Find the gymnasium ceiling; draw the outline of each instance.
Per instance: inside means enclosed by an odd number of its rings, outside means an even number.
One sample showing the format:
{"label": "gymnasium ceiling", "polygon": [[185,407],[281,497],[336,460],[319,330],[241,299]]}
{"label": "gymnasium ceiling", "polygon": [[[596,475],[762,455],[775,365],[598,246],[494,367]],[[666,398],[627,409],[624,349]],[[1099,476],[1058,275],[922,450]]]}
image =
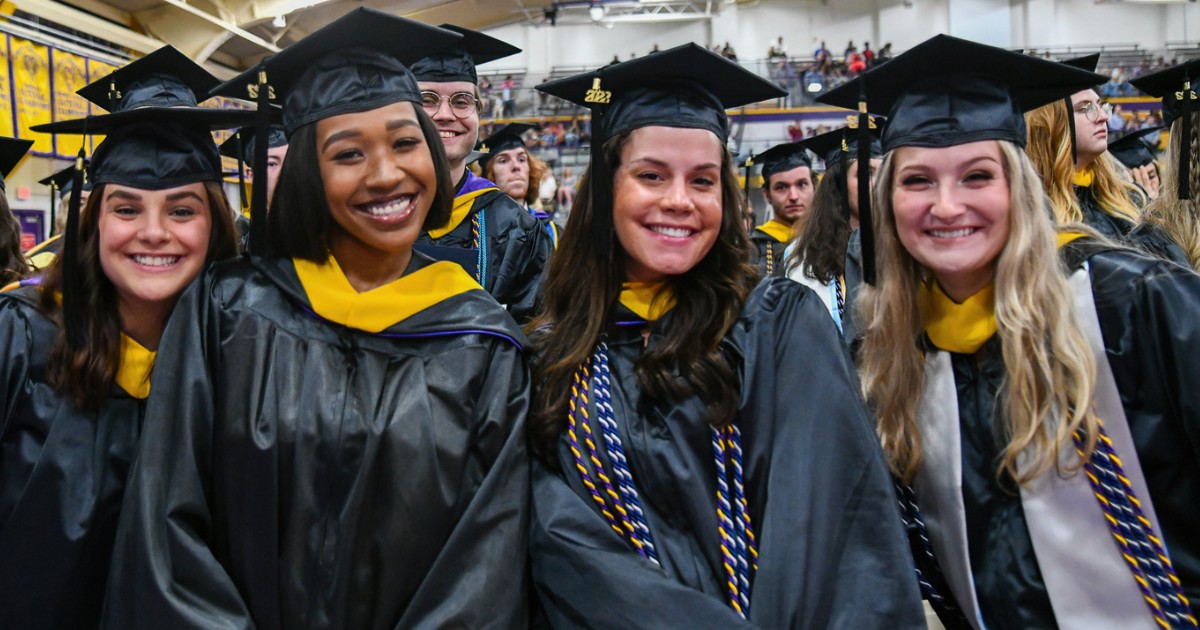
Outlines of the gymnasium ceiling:
{"label": "gymnasium ceiling", "polygon": [[[595,5],[603,5],[604,20],[627,21],[709,19],[719,13],[721,4],[755,3],[759,0],[0,0],[0,19],[17,11],[37,21],[50,22],[111,43],[136,55],[148,53],[168,42],[220,76],[229,76],[361,5],[431,24],[452,23],[469,28],[481,29],[515,23],[546,24],[553,18],[558,24],[591,22],[597,18]],[[16,17],[9,22],[20,27]]]}

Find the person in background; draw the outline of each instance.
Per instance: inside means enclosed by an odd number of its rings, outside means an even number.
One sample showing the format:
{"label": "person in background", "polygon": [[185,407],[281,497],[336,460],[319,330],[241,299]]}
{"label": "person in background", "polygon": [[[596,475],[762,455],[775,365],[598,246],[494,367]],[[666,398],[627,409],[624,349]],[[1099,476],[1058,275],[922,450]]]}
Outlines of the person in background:
{"label": "person in background", "polygon": [[1162,230],[1181,247],[1186,256],[1186,262],[1194,269],[1200,270],[1200,204],[1195,200],[1200,193],[1200,158],[1197,140],[1200,136],[1200,116],[1190,98],[1196,93],[1191,81],[1200,81],[1200,63],[1190,61],[1137,78],[1134,82],[1136,87],[1147,94],[1162,98],[1162,119],[1166,124],[1170,134],[1158,197],[1144,210],[1143,221]]}
{"label": "person in background", "polygon": [[617,66],[544,84],[538,88],[583,106],[598,77],[613,99],[594,131],[599,143],[548,276],[544,314],[530,325],[537,354],[530,442],[540,459],[534,466],[531,572],[550,627],[825,628],[924,628],[909,553],[903,543],[892,491],[847,355],[825,310],[811,292],[784,278],[759,279],[747,260],[750,245],[739,225],[745,203],[726,144],[731,128],[725,110],[778,96],[775,85],[692,43]]}
{"label": "person in background", "polygon": [[[1050,200],[1050,208],[1057,223],[1083,222],[1106,237],[1166,259],[1186,264],[1186,256],[1167,234],[1157,227],[1139,224],[1140,207],[1147,201],[1136,187],[1118,177],[1119,163],[1107,152],[1108,122],[1111,110],[1090,87],[1052,103],[1046,104],[1025,114],[1028,136],[1026,149],[1043,183]],[[1090,71],[1094,70],[1098,54],[1069,61],[1068,65]]]}
{"label": "person in background", "polygon": [[[1151,148],[1145,141],[1152,138],[1156,146],[1162,127],[1139,130],[1127,133],[1119,137],[1111,137],[1108,144],[1109,153],[1128,171],[1130,180],[1153,202],[1160,194],[1160,176],[1157,163]],[[1146,221],[1149,206],[1141,217]]]}
{"label": "person in background", "polygon": [[[239,246],[242,251],[248,251],[250,227],[250,193],[244,185],[244,174],[249,174],[253,183],[253,169],[255,143],[254,126],[241,128],[235,132],[219,146],[220,154],[238,160],[239,181],[240,211],[235,219],[235,224],[239,232]],[[267,169],[265,184],[267,188],[266,201],[269,208],[288,147],[287,138],[282,125],[271,124],[268,134]]]}
{"label": "person in background", "polygon": [[1022,110],[1049,103],[1061,108],[1063,98],[1098,82],[1099,75],[1077,68],[943,35],[921,43],[878,69],[822,98],[830,104],[851,108],[865,96],[865,109],[889,114],[882,141],[885,152],[871,207],[878,247],[877,283],[864,287],[859,302],[865,334],[860,356],[862,387],[878,418],[878,433],[893,470],[926,595],[958,627],[1010,629],[1043,628],[1194,628],[1200,599],[1200,454],[1195,436],[1200,435],[1200,365],[1192,359],[1200,350],[1200,276],[1180,266],[1115,245],[1079,223],[1057,228],[1046,210],[1046,197],[1023,143],[1028,137]]}
{"label": "person in background", "polygon": [[4,287],[23,278],[30,270],[21,248],[21,231],[19,223],[9,208],[4,180],[16,167],[32,145],[32,141],[4,137],[0,137],[0,287]]}
{"label": "person in background", "polygon": [[[793,243],[785,250],[784,264],[786,276],[813,289],[819,296],[848,342],[854,339],[850,307],[862,281],[861,251],[859,224],[857,149],[857,118],[852,117],[853,125],[815,136],[803,142],[803,146],[824,159],[825,171],[815,191],[810,210],[800,225]],[[878,129],[873,128],[871,135],[871,172],[872,177],[879,166],[881,151],[878,139]]]}
{"label": "person in background", "polygon": [[145,430],[117,535],[103,622],[110,628],[304,628],[527,627],[528,462],[522,425],[530,394],[521,333],[504,310],[456,264],[423,257],[413,246],[421,230],[447,221],[455,192],[436,127],[424,112],[418,83],[399,59],[416,59],[458,42],[459,34],[360,7],[268,58],[262,68],[270,83],[260,84],[260,68],[252,68],[213,90],[218,95],[245,94],[249,85],[276,92],[290,146],[263,236],[252,254],[210,268],[182,298],[162,341],[160,363],[146,412]]}
{"label": "person in background", "polygon": [[763,277],[782,275],[784,271],[783,261],[785,248],[792,240],[812,202],[815,189],[812,164],[802,143],[788,143],[773,146],[754,158],[753,162],[761,165],[764,198],[771,210],[771,218],[765,223],[754,228],[749,235],[753,247],[751,259]]}
{"label": "person in background", "polygon": [[[40,184],[50,186],[51,203],[56,205],[56,211],[51,213],[54,218],[51,236],[36,245],[25,253],[27,263],[31,271],[37,271],[47,268],[59,254],[62,244],[62,236],[68,213],[70,194],[73,189],[73,183],[75,168],[73,164],[39,181]],[[85,168],[80,205],[85,206],[89,197],[92,187]]]}
{"label": "person in background", "polygon": [[517,48],[484,34],[447,24],[449,29],[464,35],[462,41],[454,47],[413,63],[412,69],[421,89],[424,110],[437,126],[449,162],[451,179],[455,182],[456,196],[450,221],[444,225],[422,232],[416,249],[436,259],[456,261],[521,322],[533,317],[543,268],[553,246],[543,226],[522,207],[495,187],[495,183],[468,172],[465,160],[477,144],[480,124],[476,64],[500,59],[521,52]]}
{"label": "person in background", "polygon": [[560,229],[553,221],[551,215],[542,209],[539,196],[542,181],[549,171],[548,167],[529,152],[522,137],[528,131],[534,129],[534,125],[523,123],[509,123],[484,139],[481,150],[485,154],[478,160],[485,178],[494,182],[499,189],[522,205],[544,228],[552,242],[557,245]]}
{"label": "person in background", "polygon": [[[172,47],[164,47],[81,88],[81,94],[110,113],[34,127],[37,132],[107,134],[90,159],[90,179],[96,187],[81,210],[78,196],[70,203],[62,253],[39,276],[0,296],[0,619],[13,628],[98,628],[129,473],[145,426],[145,411],[154,365],[171,354],[159,342],[179,298],[207,263],[236,255],[232,215],[220,183],[223,171],[210,128],[244,125],[246,114],[196,106],[217,80]],[[122,95],[113,102],[107,95],[114,90]]]}

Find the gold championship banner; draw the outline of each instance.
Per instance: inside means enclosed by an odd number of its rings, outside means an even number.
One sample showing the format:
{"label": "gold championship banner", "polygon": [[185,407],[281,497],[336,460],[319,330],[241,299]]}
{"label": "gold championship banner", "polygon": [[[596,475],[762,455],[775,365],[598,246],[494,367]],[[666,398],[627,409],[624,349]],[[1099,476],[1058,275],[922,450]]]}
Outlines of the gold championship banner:
{"label": "gold championship banner", "polygon": [[[110,64],[92,59],[88,59],[86,64],[87,68],[87,75],[89,83],[97,81],[105,77],[117,68]],[[103,141],[104,135],[95,135],[88,138],[89,145],[88,150],[89,155],[94,152],[95,148]],[[100,115],[106,113],[107,110],[96,105],[89,103],[85,100],[88,115]]]}
{"label": "gold championship banner", "polygon": [[43,45],[14,37],[10,41],[11,64],[13,77],[17,130],[17,136],[24,139],[35,140],[31,151],[43,154],[51,154],[54,148],[52,135],[30,132],[32,126],[52,122],[52,97],[50,79],[49,49]]}
{"label": "gold championship banner", "polygon": [[0,38],[0,136],[9,137],[14,137],[15,133],[11,86],[11,73],[9,47],[9,38],[6,34]]}
{"label": "gold championship banner", "polygon": [[[76,94],[77,90],[88,84],[87,60],[82,57],[55,49],[51,54],[51,65],[53,73],[53,120],[59,121],[83,118],[88,114],[88,101]],[[85,136],[61,134],[55,137],[55,152],[61,157],[68,159],[74,158],[86,140]]]}

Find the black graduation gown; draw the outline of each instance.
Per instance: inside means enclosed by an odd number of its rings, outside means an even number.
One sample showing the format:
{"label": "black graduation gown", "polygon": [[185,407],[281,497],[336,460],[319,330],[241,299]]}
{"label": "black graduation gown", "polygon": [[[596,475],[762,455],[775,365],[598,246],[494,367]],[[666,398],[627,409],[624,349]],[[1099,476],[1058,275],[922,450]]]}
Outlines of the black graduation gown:
{"label": "black graduation gown", "polygon": [[[1089,239],[1081,239],[1063,247],[1063,256],[1073,270],[1087,260],[1104,344],[1170,557],[1195,614],[1200,614],[1200,457],[1200,340],[1200,276],[1178,266],[1130,251],[1106,250]],[[951,354],[962,436],[963,488],[970,562],[983,621],[991,628],[1053,628],[1057,625],[1034,552],[1018,490],[1010,481],[998,482],[996,472],[1004,440],[995,425],[996,395],[1005,374],[999,341],[994,336],[973,355]]]}
{"label": "black graduation gown", "polygon": [[107,573],[125,485],[141,429],[145,404],[114,385],[110,398],[99,411],[82,411],[47,383],[46,362],[60,327],[38,309],[39,288],[26,287],[0,294],[0,626],[15,628],[90,628],[99,624]]}
{"label": "black graduation gown", "polygon": [[[558,454],[560,473],[539,461],[534,464],[534,501],[531,548],[534,580],[549,622],[555,627],[732,628],[925,628],[911,557],[904,542],[889,478],[878,442],[859,393],[857,378],[827,310],[812,291],[785,278],[761,282],[721,347],[740,365],[741,403],[737,423],[742,431],[748,502],[759,545],[758,570],[751,584],[750,621],[742,620],[726,601],[716,513],[716,471],[709,427],[701,418],[701,403],[695,397],[666,409],[639,410],[634,364],[644,349],[640,327],[611,327],[609,333],[613,407],[627,456],[663,569],[641,557],[610,529],[580,480],[564,433]],[[669,313],[652,328],[648,343],[660,343],[660,328],[672,324]],[[620,305],[615,320],[637,319]]]}
{"label": "black graduation gown", "polygon": [[1156,257],[1190,267],[1190,263],[1184,251],[1160,227],[1149,224],[1136,224],[1126,219],[1109,214],[1103,211],[1093,196],[1090,188],[1076,186],[1075,190],[1082,213],[1082,222],[1113,241],[1142,251]]}
{"label": "black graduation gown", "polygon": [[[421,232],[417,242],[421,245],[470,251],[468,257],[472,262],[476,257],[472,231],[472,218],[483,210],[487,241],[487,273],[482,285],[498,302],[504,305],[518,322],[525,322],[533,318],[540,294],[544,268],[554,246],[544,226],[517,202],[499,190],[490,190],[474,198],[470,209],[463,220],[450,232],[435,239],[427,232]],[[424,253],[441,260],[456,260],[434,249],[422,249]],[[466,183],[482,182],[495,186],[480,178],[464,177],[457,187],[461,191]],[[476,271],[473,266],[468,271],[476,277]]]}
{"label": "black graduation gown", "polygon": [[[492,298],[478,288],[448,298],[374,334],[319,318],[291,260],[250,258],[216,264],[185,292],[165,333],[153,391],[147,408],[146,448],[138,454],[120,527],[104,622],[108,628],[305,628],[520,627],[527,624],[528,463],[523,428],[529,385],[521,332]],[[415,254],[408,273],[433,262]]]}
{"label": "black graduation gown", "polygon": [[861,236],[860,230],[856,229],[851,232],[848,240],[845,261],[845,301],[846,307],[842,317],[843,340],[855,353],[861,341],[860,337],[861,332],[856,321],[858,314],[854,307],[859,289],[863,282]]}
{"label": "black graduation gown", "polygon": [[[752,257],[751,262],[758,267],[761,277],[783,277],[787,274],[784,265],[784,253],[787,247],[788,243],[777,239],[770,235],[758,229],[753,229],[749,236],[752,246]],[[768,257],[771,261],[770,273],[768,273]]]}

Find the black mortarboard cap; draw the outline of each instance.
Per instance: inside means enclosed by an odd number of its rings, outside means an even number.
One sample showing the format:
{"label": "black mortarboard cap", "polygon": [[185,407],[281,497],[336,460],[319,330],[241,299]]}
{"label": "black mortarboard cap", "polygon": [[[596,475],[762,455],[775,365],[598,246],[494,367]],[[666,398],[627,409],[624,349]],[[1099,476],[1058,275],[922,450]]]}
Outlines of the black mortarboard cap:
{"label": "black mortarboard cap", "polygon": [[1108,152],[1129,169],[1141,167],[1154,161],[1154,155],[1144,139],[1152,133],[1156,139],[1163,128],[1159,125],[1130,132],[1117,137],[1111,138],[1108,144]]}
{"label": "black mortarboard cap", "polygon": [[476,31],[449,24],[442,24],[441,28],[453,31],[462,35],[462,39],[455,44],[412,64],[411,68],[418,81],[435,82],[463,82],[478,83],[476,66],[520,53],[521,49],[503,41]]}
{"label": "black mortarboard cap", "polygon": [[1190,199],[1190,182],[1187,174],[1191,162],[1192,116],[1188,115],[1200,108],[1200,100],[1191,82],[1200,76],[1200,60],[1192,60],[1129,81],[1136,88],[1149,95],[1161,98],[1164,124],[1169,127],[1174,120],[1182,118],[1181,136],[1176,142],[1179,148],[1179,178],[1178,199],[1183,200]]}
{"label": "black mortarboard cap", "polygon": [[479,150],[484,154],[479,161],[484,168],[492,155],[518,147],[525,148],[523,134],[530,130],[535,129],[535,125],[524,123],[510,123],[491,134],[482,141]]}
{"label": "black mortarboard cap", "polygon": [[801,167],[806,167],[811,169],[812,165],[807,153],[806,147],[800,142],[792,142],[776,145],[764,151],[753,159],[761,166],[761,174],[764,180],[768,180],[774,174],[787,171]]}
{"label": "black mortarboard cap", "polygon": [[118,184],[146,190],[160,190],[200,181],[220,181],[222,177],[220,156],[210,131],[205,127],[172,123],[149,122],[142,124],[125,125],[111,129],[92,155],[90,174],[93,184]]}
{"label": "black mortarboard cap", "polygon": [[32,145],[34,141],[7,137],[0,137],[0,191],[6,190],[4,180],[13,171]]}
{"label": "black mortarboard cap", "polygon": [[944,147],[984,140],[1007,140],[1024,148],[1027,138],[1023,113],[1105,81],[1103,76],[1071,66],[946,35],[939,35],[817,98],[823,103],[855,109],[860,101],[860,90],[865,94],[868,111],[888,115],[888,123],[882,137],[883,150],[888,151],[901,146]]}
{"label": "black mortarboard cap", "polygon": [[[822,158],[827,170],[837,163],[845,159],[853,160],[857,159],[857,145],[858,141],[857,124],[850,126],[846,126],[805,139],[800,143]],[[874,157],[882,156],[882,151],[879,136],[882,130],[877,122],[882,119],[874,118],[876,124],[870,128],[870,155]]]}
{"label": "black mortarboard cap", "polygon": [[1175,120],[1181,117],[1185,111],[1193,111],[1200,109],[1200,105],[1197,101],[1197,93],[1191,82],[1200,80],[1200,60],[1193,60],[1130,80],[1131,84],[1139,90],[1151,96],[1161,98],[1164,124],[1168,126]]}
{"label": "black mortarboard cap", "polygon": [[[41,179],[38,183],[44,185],[49,186],[60,194],[64,195],[69,193],[73,187],[73,178],[75,170],[74,164],[60,170],[45,178]],[[85,170],[84,178],[83,191],[89,191],[92,189],[92,183]]]}
{"label": "black mortarboard cap", "polygon": [[817,101],[860,111],[858,180],[863,252],[863,281],[872,285],[875,281],[873,224],[870,216],[869,151],[863,122],[868,112],[884,114],[889,118],[880,143],[885,152],[904,146],[945,147],[986,140],[1004,140],[1024,148],[1028,140],[1023,113],[1105,81],[1102,76],[1075,67],[942,34],[934,37],[819,97]]}
{"label": "black mortarboard cap", "polygon": [[[724,142],[728,138],[729,124],[724,110],[782,96],[787,94],[773,83],[698,45],[690,43],[664,51],[539,85],[537,90],[583,106],[604,110],[602,134],[605,138],[646,126],[660,126],[709,129]],[[593,118],[593,135],[597,129]]]}
{"label": "black mortarboard cap", "polygon": [[[254,128],[250,126],[241,128],[234,133],[219,146],[219,151],[221,155],[235,159],[247,164],[251,162],[255,145]],[[272,149],[288,145],[288,138],[282,125],[272,124],[269,129],[267,146]]]}
{"label": "black mortarboard cap", "polygon": [[196,106],[198,102],[206,99],[208,92],[221,81],[175,48],[168,45],[115,70],[78,90],[78,94],[94,104],[110,112],[148,106],[172,107],[177,106]]}
{"label": "black mortarboard cap", "polygon": [[1101,54],[1099,52],[1086,55],[1067,59],[1061,63],[1090,72],[1096,71]]}
{"label": "black mortarboard cap", "polygon": [[283,101],[283,125],[289,137],[297,128],[332,116],[367,111],[401,101],[420,103],[421,99],[414,77],[406,65],[458,41],[462,37],[456,33],[371,9],[360,7],[268,58],[259,66],[246,71],[215,88],[211,94],[244,99],[257,99],[260,72],[264,71],[273,97]]}
{"label": "black mortarboard cap", "polygon": [[112,72],[108,75],[78,90],[78,94],[108,111],[104,114],[34,126],[33,131],[48,133],[93,134],[122,125],[152,121],[160,123],[179,123],[218,129],[246,124],[252,120],[253,113],[241,110],[199,107],[197,103],[207,100],[207,92],[220,81],[174,48],[167,46]]}

